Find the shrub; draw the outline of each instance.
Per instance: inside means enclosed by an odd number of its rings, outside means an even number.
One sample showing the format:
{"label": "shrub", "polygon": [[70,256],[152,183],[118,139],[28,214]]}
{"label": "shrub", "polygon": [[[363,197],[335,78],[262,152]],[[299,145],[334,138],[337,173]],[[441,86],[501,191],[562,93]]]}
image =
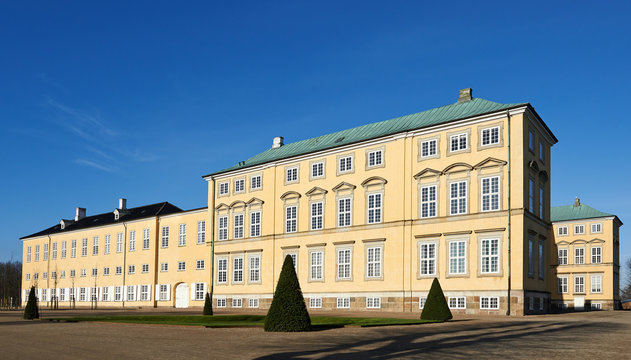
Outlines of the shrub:
{"label": "shrub", "polygon": [[209,293],[206,293],[204,307],[203,311],[203,315],[213,315],[212,303],[210,297]]}
{"label": "shrub", "polygon": [[441,287],[437,278],[434,279],[432,284],[420,317],[423,320],[429,320],[446,321],[452,319],[452,314],[449,308]]}
{"label": "shrub", "polygon": [[29,294],[27,303],[24,312],[24,319],[28,319],[31,320],[37,318],[39,318],[39,312],[35,294],[35,288],[31,287]]}
{"label": "shrub", "polygon": [[270,308],[265,319],[264,327],[264,331],[285,332],[307,331],[311,330],[311,322],[300,287],[291,256],[285,258],[278,282]]}

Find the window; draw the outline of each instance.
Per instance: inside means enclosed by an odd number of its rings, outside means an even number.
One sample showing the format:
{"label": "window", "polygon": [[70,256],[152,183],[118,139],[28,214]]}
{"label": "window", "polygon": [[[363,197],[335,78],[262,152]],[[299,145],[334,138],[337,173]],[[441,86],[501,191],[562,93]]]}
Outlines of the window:
{"label": "window", "polygon": [[218,274],[217,283],[219,283],[223,284],[227,283],[227,264],[228,260],[224,258],[220,258],[219,260],[218,258]]}
{"label": "window", "polygon": [[102,288],[102,301],[109,301],[109,287],[105,286],[103,287]]}
{"label": "window", "polygon": [[372,151],[368,152],[368,166],[370,167],[379,166],[383,164],[383,151],[381,150],[374,150],[376,151]]}
{"label": "window", "polygon": [[585,263],[584,258],[584,248],[575,248],[575,264],[583,264]]}
{"label": "window", "polygon": [[310,280],[323,280],[323,261],[324,251],[312,251],[310,254]]}
{"label": "window", "polygon": [[79,297],[79,301],[86,301],[86,288],[82,287],[81,289],[80,287]]}
{"label": "window", "polygon": [[545,147],[544,143],[540,141],[539,144],[539,158],[541,162],[545,163]]}
{"label": "window", "polygon": [[345,157],[340,157],[338,161],[339,166],[338,171],[340,173],[344,173],[351,172],[353,169],[353,157],[351,156],[343,156]]}
{"label": "window", "polygon": [[381,278],[382,274],[382,247],[368,247],[367,250],[367,278]]}
{"label": "window", "polygon": [[294,167],[286,169],[286,182],[289,183],[298,181],[298,167]]}
{"label": "window", "polygon": [[465,214],[467,213],[467,181],[461,181],[459,182],[454,182],[450,184],[450,215]]}
{"label": "window", "polygon": [[296,232],[297,230],[297,206],[289,206],[285,208],[286,212],[286,225],[285,229],[287,233]]}
{"label": "window", "polygon": [[28,272],[25,277],[28,282],[30,279],[30,275]]}
{"label": "window", "polygon": [[75,239],[73,240],[71,240],[71,258],[76,258],[77,250],[77,240]]}
{"label": "window", "polygon": [[65,288],[61,288],[63,289],[60,289],[60,293],[59,300],[63,302],[64,301],[66,301],[66,293]]}
{"label": "window", "polygon": [[251,186],[251,190],[253,190],[260,189],[262,186],[262,179],[261,175],[255,175],[257,176],[253,176],[250,178]]}
{"label": "window", "polygon": [[461,133],[463,134],[459,134],[450,136],[450,148],[451,152],[453,152],[467,149],[467,133]]}
{"label": "window", "polygon": [[168,270],[168,263],[164,262],[160,264],[160,271],[163,272],[167,272]]}
{"label": "window", "polygon": [[314,178],[319,178],[324,176],[324,162],[319,162],[315,163],[312,163],[311,166],[311,177]]}
{"label": "window", "polygon": [[250,213],[250,237],[257,237],[261,235],[261,212],[259,211],[255,211]]}
{"label": "window", "polygon": [[142,245],[143,250],[146,250],[150,248],[150,230],[149,228],[145,228],[144,230],[143,228],[143,247]]}
{"label": "window", "polygon": [[224,298],[218,298],[217,301],[217,307],[220,308],[225,308],[227,306],[226,303],[226,299]]}
{"label": "window", "polygon": [[499,309],[499,297],[481,297],[480,300],[480,309],[497,310]]}
{"label": "window", "polygon": [[529,235],[528,244],[528,275],[530,276],[534,276],[534,239],[530,236]]}
{"label": "window", "polygon": [[129,232],[129,251],[131,252],[135,251],[136,247],[136,231],[134,230]]}
{"label": "window", "polygon": [[545,191],[543,187],[540,187],[539,192],[539,217],[540,219],[544,219],[545,209]]}
{"label": "window", "polygon": [[169,227],[167,226],[163,226],[165,227],[162,227],[161,246],[163,248],[168,248],[169,244]]}
{"label": "window", "polygon": [[242,283],[243,281],[243,257],[236,257],[234,258],[233,259],[233,282],[238,283]]}
{"label": "window", "polygon": [[83,238],[82,241],[82,247],[81,256],[85,257],[86,255],[87,257],[88,240],[87,238]]}
{"label": "window", "polygon": [[591,293],[602,293],[602,275],[591,275]]}
{"label": "window", "polygon": [[31,260],[31,246],[28,246],[27,249],[27,262],[30,262]]}
{"label": "window", "polygon": [[545,267],[544,244],[540,239],[539,244],[538,250],[539,262],[539,277],[540,279],[544,279]]}
{"label": "window", "polygon": [[294,268],[296,272],[296,274],[298,273],[297,262],[298,254],[296,253],[290,253],[286,255],[289,255],[291,257]]}
{"label": "window", "polygon": [[196,263],[196,270],[203,270],[205,267],[205,261],[203,260],[197,260]]}
{"label": "window", "polygon": [[600,247],[592,247],[591,250],[591,263],[595,264],[602,263],[602,248]]}
{"label": "window", "polygon": [[86,277],[86,269],[81,269],[81,277]]}
{"label": "window", "polygon": [[234,193],[239,193],[244,191],[245,189],[245,179],[236,179],[234,182]]}
{"label": "window", "polygon": [[419,309],[423,309],[427,299],[426,297],[419,297]]}
{"label": "window", "polygon": [[255,283],[260,282],[260,262],[261,260],[260,255],[253,255],[255,256],[250,256],[249,261],[249,282],[251,283]]}
{"label": "window", "polygon": [[98,269],[96,268],[92,268],[92,276],[95,277],[98,275]]}
{"label": "window", "polygon": [[595,224],[591,224],[591,233],[601,233],[602,231],[602,224],[600,223],[593,223]]}
{"label": "window", "polygon": [[35,260],[33,261],[39,261],[40,245],[36,245],[35,248]]}
{"label": "window", "polygon": [[534,179],[530,178],[529,179],[529,211],[534,214],[535,202],[535,189],[534,191],[535,186]]}
{"label": "window", "polygon": [[130,301],[135,301],[135,293],[136,287],[135,285],[131,285],[127,287],[127,300]]}
{"label": "window", "polygon": [[43,255],[43,259],[44,261],[48,260],[48,251],[49,253],[48,243],[45,243],[44,246]]}
{"label": "window", "polygon": [[219,195],[227,195],[229,192],[229,184],[228,182],[224,182],[219,184]]}
{"label": "window", "polygon": [[241,308],[242,306],[242,298],[233,298],[232,301],[232,307],[235,308]]}
{"label": "window", "polygon": [[348,297],[338,297],[337,300],[337,308],[350,308],[350,298]]}
{"label": "window", "polygon": [[36,281],[39,277],[39,274],[38,273],[34,273],[33,277]]}
{"label": "window", "polygon": [[55,260],[57,259],[57,243],[53,243],[52,246],[52,259]]}
{"label": "window", "polygon": [[[62,241],[61,246],[61,259],[65,259],[67,255],[67,241]],[[30,261],[30,246],[29,248],[29,252],[28,256],[29,260],[27,261]]]}
{"label": "window", "polygon": [[116,266],[115,270],[115,274],[118,275],[122,275],[122,266]]}
{"label": "window", "polygon": [[103,275],[105,276],[109,276],[110,274],[110,268],[108,267],[104,267],[103,270]]}
{"label": "window", "polygon": [[561,226],[563,227],[559,227],[557,231],[559,236],[569,235],[568,234],[568,227],[566,226]]}
{"label": "window", "polygon": [[129,265],[128,268],[128,274],[134,274],[135,272],[135,265]]}
{"label": "window", "polygon": [[239,239],[244,237],[244,215],[242,214],[235,214],[234,217],[234,237],[235,239]]}
{"label": "window", "polygon": [[585,289],[584,284],[585,286],[584,280],[584,276],[580,275],[582,276],[574,276],[574,293],[584,293],[585,291]]}
{"label": "window", "polygon": [[[105,235],[104,242],[104,253],[105,255],[110,254],[111,246],[111,236],[109,235]],[[63,243],[62,246],[63,248]]]}
{"label": "window", "polygon": [[186,269],[186,262],[184,261],[179,261],[178,264],[178,271],[185,271]]}
{"label": "window", "polygon": [[57,273],[56,271],[52,271],[51,274],[51,279],[56,279],[57,277]]}
{"label": "window", "polygon": [[70,270],[70,276],[71,278],[75,278],[75,270]]}
{"label": "window", "polygon": [[259,299],[257,298],[252,298],[248,299],[248,307],[251,308],[258,308],[259,306]]}
{"label": "window", "polygon": [[481,273],[487,274],[490,273],[499,273],[499,239],[495,238],[496,239],[482,239],[481,244],[482,249],[481,250]]}
{"label": "window", "polygon": [[466,298],[464,297],[449,297],[449,304],[448,304],[450,309],[465,309],[466,307]]}
{"label": "window", "polygon": [[120,286],[115,286],[114,291],[115,289],[114,296],[114,301],[121,301],[122,297],[122,287]]}
{"label": "window", "polygon": [[342,198],[338,200],[338,227],[342,227],[351,226],[351,198]]}
{"label": "window", "polygon": [[313,202],[315,203],[311,203],[311,230],[319,230],[323,229],[323,203],[321,202]]}
{"label": "window", "polygon": [[437,139],[431,139],[433,140],[429,140],[421,142],[421,158],[431,157],[437,155]]}
{"label": "window", "polygon": [[206,225],[205,221],[198,221],[197,226],[197,244],[204,244],[205,242],[205,231]]}
{"label": "window", "polygon": [[449,274],[466,274],[466,241],[461,240],[459,241],[451,241],[449,244]]}
{"label": "window", "polygon": [[149,264],[142,264],[142,273],[148,273],[149,271]]}
{"label": "window", "polygon": [[494,127],[490,128],[484,129],[482,131],[482,146],[486,146],[494,144],[499,144],[499,127]]}
{"label": "window", "polygon": [[432,275],[436,275],[436,243],[421,243],[420,246],[420,276]]}
{"label": "window", "polygon": [[558,287],[557,290],[559,294],[569,293],[568,292],[568,278],[566,277],[558,277],[557,280]]}
{"label": "window", "polygon": [[310,308],[322,308],[322,298],[310,298],[309,300]]}
{"label": "window", "polygon": [[116,251],[117,253],[121,253],[123,250],[123,233],[119,232],[118,234],[117,232],[117,238]]}
{"label": "window", "polygon": [[585,234],[585,230],[584,225],[575,225],[574,228],[574,234],[578,235],[579,234]]}
{"label": "window", "polygon": [[43,272],[42,274],[42,278],[44,279],[48,279],[47,278],[48,273],[47,272]]}
{"label": "window", "polygon": [[591,310],[602,310],[602,303],[591,303]]}
{"label": "window", "polygon": [[381,192],[376,194],[368,194],[368,224],[379,223],[382,221],[382,196]]}
{"label": "window", "polygon": [[529,130],[528,135],[528,142],[529,150],[533,152],[534,152],[535,148],[535,138],[534,134],[532,130]]}
{"label": "window", "polygon": [[225,216],[219,216],[218,221],[218,240],[227,240],[228,238],[228,216],[223,215]]}
{"label": "window", "polygon": [[179,224],[179,229],[178,246],[186,246],[186,224]]}
{"label": "window", "polygon": [[206,284],[202,283],[196,283],[195,286],[195,300],[201,301],[199,300],[204,300],[205,291],[204,286]]}
{"label": "window", "polygon": [[351,249],[337,249],[337,275],[338,279],[351,279]]}
{"label": "window", "polygon": [[371,309],[377,309],[381,308],[381,298],[377,297],[367,297],[366,300],[366,308]]}
{"label": "window", "polygon": [[421,187],[421,218],[426,218],[435,217],[437,213],[436,210],[437,203],[436,200],[436,185]]}
{"label": "window", "polygon": [[567,265],[568,263],[568,250],[566,249],[559,249],[558,252],[558,265]]}
{"label": "window", "polygon": [[64,275],[66,275],[66,271],[65,270],[61,270],[60,273],[60,278],[63,279],[67,276]]}
{"label": "window", "polygon": [[482,178],[482,211],[495,211],[500,209],[499,204],[499,176],[493,176],[495,177]]}
{"label": "window", "polygon": [[164,301],[166,301],[168,298],[168,286],[164,284],[160,284],[162,285],[159,285],[159,300]]}

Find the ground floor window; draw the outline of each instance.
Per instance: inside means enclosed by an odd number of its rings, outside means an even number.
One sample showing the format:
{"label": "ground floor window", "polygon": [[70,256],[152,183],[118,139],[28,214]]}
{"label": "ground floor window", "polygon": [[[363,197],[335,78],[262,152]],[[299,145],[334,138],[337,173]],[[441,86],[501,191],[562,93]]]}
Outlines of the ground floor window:
{"label": "ground floor window", "polygon": [[196,283],[195,286],[195,300],[204,300],[204,283]]}
{"label": "ground floor window", "polygon": [[232,307],[235,308],[241,308],[242,306],[242,298],[233,298],[232,301]]}
{"label": "ground floor window", "polygon": [[248,307],[253,308],[258,308],[259,306],[259,299],[257,298],[250,298],[248,301]]}
{"label": "ground floor window", "polygon": [[121,290],[121,286],[117,286],[115,287],[114,300],[117,301],[121,301],[122,295],[121,297],[122,292]]}
{"label": "ground floor window", "polygon": [[342,298],[337,298],[337,308],[350,308],[350,298],[346,297],[340,297]]}
{"label": "ground floor window", "polygon": [[109,287],[103,287],[102,290],[102,301],[109,301]]}
{"label": "ground floor window", "polygon": [[150,300],[149,291],[149,285],[142,285],[141,288],[141,301],[146,301]]}
{"label": "ground floor window", "polygon": [[136,286],[132,285],[127,287],[127,301],[135,301],[135,292]]}
{"label": "ground floor window", "polygon": [[160,285],[159,286],[159,299],[162,301],[166,301],[168,298],[168,286],[164,284]]}
{"label": "ground floor window", "polygon": [[220,308],[225,308],[226,306],[226,299],[224,298],[218,298],[217,301],[217,307]]}
{"label": "ground floor window", "polygon": [[367,297],[366,300],[366,308],[375,309],[381,308],[381,302],[379,297]]}
{"label": "ground floor window", "polygon": [[499,297],[481,297],[480,304],[480,308],[482,309],[486,309],[495,310],[499,309]]}
{"label": "ground floor window", "polygon": [[449,297],[449,308],[452,309],[465,309],[466,307],[466,298],[464,297]]}
{"label": "ground floor window", "polygon": [[322,299],[320,298],[310,298],[310,308],[322,308]]}
{"label": "ground floor window", "polygon": [[602,304],[600,303],[591,303],[591,309],[594,310],[602,310]]}
{"label": "ground floor window", "polygon": [[427,299],[426,297],[420,297],[419,300],[419,309],[423,309]]}

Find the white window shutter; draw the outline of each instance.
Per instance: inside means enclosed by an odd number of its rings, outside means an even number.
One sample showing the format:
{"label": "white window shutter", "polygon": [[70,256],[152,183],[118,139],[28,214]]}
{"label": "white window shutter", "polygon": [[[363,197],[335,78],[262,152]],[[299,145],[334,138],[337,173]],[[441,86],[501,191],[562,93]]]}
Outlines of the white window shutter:
{"label": "white window shutter", "polygon": [[103,288],[101,287],[97,287],[97,296],[96,301],[99,302],[102,300],[102,294]]}
{"label": "white window shutter", "polygon": [[151,301],[152,299],[152,290],[151,292],[152,288],[151,285],[147,284],[148,294],[148,300]]}
{"label": "white window shutter", "polygon": [[126,284],[125,286],[120,285],[122,286],[122,301],[127,301],[127,288]]}
{"label": "white window shutter", "polygon": [[205,298],[207,291],[207,285],[208,285],[207,283],[203,283],[204,301],[205,299]]}
{"label": "white window shutter", "polygon": [[115,301],[115,286],[110,286],[108,291],[109,293],[109,300],[111,301]]}
{"label": "white window shutter", "polygon": [[166,296],[167,301],[168,301],[172,300],[170,298],[171,292],[171,288],[170,284],[165,285],[167,286],[167,298]]}
{"label": "white window shutter", "polygon": [[191,300],[195,300],[195,293],[196,283],[191,283]]}
{"label": "white window shutter", "polygon": [[160,284],[156,284],[155,289],[155,298],[158,302],[160,299]]}
{"label": "white window shutter", "polygon": [[92,291],[91,287],[87,287],[85,288],[86,290],[86,301],[88,301],[88,303],[91,299],[91,291]]}
{"label": "white window shutter", "polygon": [[140,300],[140,293],[141,287],[140,285],[136,285],[135,288],[136,288],[135,293],[135,300],[138,301]]}

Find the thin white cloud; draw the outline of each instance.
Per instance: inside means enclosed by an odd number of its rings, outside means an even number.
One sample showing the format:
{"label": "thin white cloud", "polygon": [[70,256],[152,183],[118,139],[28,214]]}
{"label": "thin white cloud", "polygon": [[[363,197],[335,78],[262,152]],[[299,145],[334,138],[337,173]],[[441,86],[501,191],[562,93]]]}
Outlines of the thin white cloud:
{"label": "thin white cloud", "polygon": [[57,110],[65,116],[65,119],[70,122],[66,124],[70,130],[83,137],[92,137],[92,132],[96,132],[99,135],[104,135],[112,137],[117,136],[118,132],[105,125],[105,123],[97,118],[98,117],[92,115],[65,105],[47,97],[46,103]]}
{"label": "thin white cloud", "polygon": [[82,159],[77,159],[76,158],[75,163],[83,165],[90,167],[107,172],[112,173],[114,172],[114,170],[104,165],[97,163],[93,161]]}

